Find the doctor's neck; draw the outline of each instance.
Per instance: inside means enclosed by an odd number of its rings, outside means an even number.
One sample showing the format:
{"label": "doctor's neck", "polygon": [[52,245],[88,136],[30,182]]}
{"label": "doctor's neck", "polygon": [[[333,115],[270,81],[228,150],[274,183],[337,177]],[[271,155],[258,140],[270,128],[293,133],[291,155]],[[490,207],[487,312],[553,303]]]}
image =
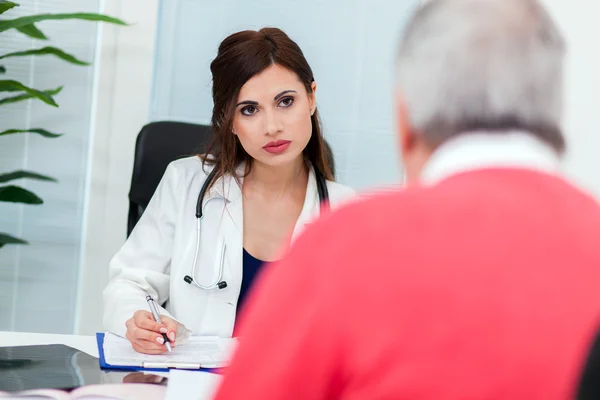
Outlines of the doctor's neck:
{"label": "doctor's neck", "polygon": [[254,190],[266,191],[275,195],[281,195],[288,191],[306,187],[308,179],[308,171],[302,155],[294,161],[284,165],[271,166],[255,160],[252,163],[251,171],[244,179],[244,185],[250,186]]}

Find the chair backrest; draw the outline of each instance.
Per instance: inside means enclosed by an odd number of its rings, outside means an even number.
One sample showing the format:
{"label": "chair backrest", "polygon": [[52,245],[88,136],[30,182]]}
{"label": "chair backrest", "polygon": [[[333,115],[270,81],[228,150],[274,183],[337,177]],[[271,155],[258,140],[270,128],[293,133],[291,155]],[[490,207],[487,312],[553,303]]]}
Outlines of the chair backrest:
{"label": "chair backrest", "polygon": [[129,211],[127,227],[127,235],[128,237],[147,206],[157,187],[169,163],[180,158],[205,152],[211,137],[211,131],[209,126],[178,122],[162,121],[148,124],[144,126],[138,135],[136,142],[133,171],[129,197]]}
{"label": "chair backrest", "polygon": [[[149,123],[144,126],[138,135],[135,150],[133,171],[129,196],[129,210],[127,226],[127,236],[129,236],[147,206],[155,191],[169,163],[177,159],[191,155],[205,153],[212,136],[211,128],[204,125],[167,121]],[[330,167],[335,177],[335,168],[333,154],[330,147],[326,142],[326,150]]]}

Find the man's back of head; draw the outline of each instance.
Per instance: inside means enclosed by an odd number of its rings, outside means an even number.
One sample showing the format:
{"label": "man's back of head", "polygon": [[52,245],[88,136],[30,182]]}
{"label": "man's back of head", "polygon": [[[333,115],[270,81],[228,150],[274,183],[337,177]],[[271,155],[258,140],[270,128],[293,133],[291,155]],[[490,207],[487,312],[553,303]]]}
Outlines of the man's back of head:
{"label": "man's back of head", "polygon": [[561,131],[563,66],[565,47],[562,36],[545,10],[534,0],[432,0],[422,6],[408,24],[398,52],[397,78],[402,150],[409,181],[416,181],[429,154],[442,144],[458,136],[475,132],[503,134],[518,130],[536,136],[560,153],[565,149],[565,142]]}

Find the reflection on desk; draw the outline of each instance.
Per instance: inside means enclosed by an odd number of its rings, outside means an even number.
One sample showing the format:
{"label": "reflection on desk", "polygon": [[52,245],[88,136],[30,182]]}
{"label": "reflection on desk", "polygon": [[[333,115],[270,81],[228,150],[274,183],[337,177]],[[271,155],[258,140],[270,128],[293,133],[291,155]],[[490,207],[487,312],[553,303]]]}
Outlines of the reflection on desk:
{"label": "reflection on desk", "polygon": [[[149,373],[113,371],[103,371],[98,368],[98,354],[95,336],[65,335],[0,331],[0,355],[7,347],[16,346],[30,346],[58,344],[68,346],[82,352],[72,351],[73,360],[74,364],[82,364],[88,367],[82,371],[68,382],[64,382],[65,386],[81,384],[96,383],[159,383],[165,385],[168,377],[168,372],[161,373],[159,372]],[[21,382],[20,386],[15,380],[15,368],[20,367],[13,363],[12,367],[6,363],[4,369],[0,369],[0,375],[7,374],[12,376],[14,387],[7,387],[4,379],[10,376],[0,378],[0,390],[23,390],[26,386]],[[12,360],[18,364],[20,360]],[[75,383],[74,379],[80,379]]]}
{"label": "reflection on desk", "polygon": [[102,383],[102,371],[99,367],[98,359],[77,349],[61,344],[52,344],[48,345],[32,345],[26,346],[0,347],[0,390],[12,392],[44,388],[65,389],[69,390],[85,385]]}

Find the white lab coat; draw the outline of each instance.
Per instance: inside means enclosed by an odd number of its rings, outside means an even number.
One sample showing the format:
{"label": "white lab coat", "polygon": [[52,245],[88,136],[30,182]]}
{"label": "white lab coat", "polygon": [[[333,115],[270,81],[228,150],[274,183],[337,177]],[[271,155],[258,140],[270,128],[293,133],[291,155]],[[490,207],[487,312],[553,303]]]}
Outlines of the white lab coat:
{"label": "white lab coat", "polygon": [[[224,289],[203,290],[184,281],[184,277],[191,274],[197,238],[195,213],[197,198],[210,168],[203,169],[201,160],[196,156],[173,161],[168,167],[151,201],[126,242],[110,263],[108,284],[104,291],[104,325],[106,330],[122,336],[126,333],[125,323],[138,310],[148,310],[144,290],[153,296],[158,305],[166,302],[166,308],[160,310],[162,314],[176,319],[197,335],[232,336],[236,314],[236,308],[242,280],[243,228],[242,190],[231,175],[218,180],[208,192],[203,202],[200,243],[195,280],[203,285],[211,285],[217,278],[221,260],[222,243],[226,244],[223,265],[223,279],[229,285]],[[320,209],[315,176],[311,168],[308,181],[305,202],[293,232],[292,241],[296,238],[306,224],[319,215]],[[354,191],[340,184],[327,181],[331,208],[353,197]]]}

